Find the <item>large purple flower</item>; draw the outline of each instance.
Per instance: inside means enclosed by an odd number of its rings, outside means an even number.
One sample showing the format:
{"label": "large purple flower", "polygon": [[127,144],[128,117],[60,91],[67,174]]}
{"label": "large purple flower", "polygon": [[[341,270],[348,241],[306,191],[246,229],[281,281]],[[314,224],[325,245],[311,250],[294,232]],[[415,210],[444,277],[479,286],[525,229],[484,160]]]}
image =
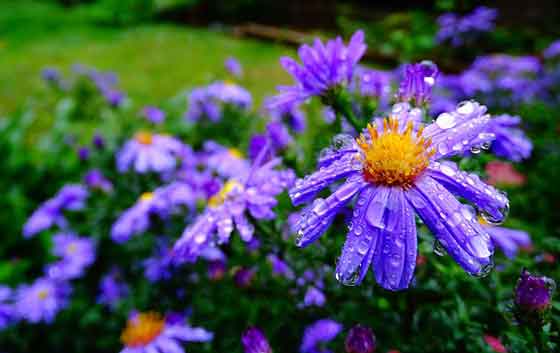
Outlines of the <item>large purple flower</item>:
{"label": "large purple flower", "polygon": [[[380,285],[389,290],[400,290],[408,287],[414,273],[417,251],[415,214],[416,212],[448,252],[469,274],[483,275],[491,261],[493,247],[489,236],[468,210],[456,198],[454,194],[474,203],[487,220],[496,223],[504,220],[508,207],[508,201],[505,195],[482,182],[478,176],[461,171],[454,163],[437,161],[443,158],[458,154],[492,139],[495,135],[484,132],[491,118],[486,113],[486,107],[472,101],[460,104],[456,110],[439,115],[435,121],[426,127],[415,128],[415,110],[400,109],[399,118],[390,118],[384,121],[382,126],[370,125],[365,133],[356,141],[350,136],[336,136],[334,147],[323,152],[319,160],[319,170],[297,182],[289,192],[294,205],[304,204],[315,199],[300,218],[297,242],[298,246],[306,246],[323,234],[340,211],[355,199],[353,212],[346,241],[336,268],[336,276],[343,284],[354,285],[360,283],[371,266]],[[345,177],[345,182],[326,199],[316,197],[319,191]]]}
{"label": "large purple flower", "polygon": [[273,109],[284,105],[289,106],[301,103],[314,96],[326,97],[328,92],[341,86],[348,86],[352,81],[357,64],[365,52],[367,47],[364,42],[364,31],[357,31],[346,46],[339,37],[324,44],[317,38],[312,46],[302,45],[298,51],[302,64],[289,57],[281,57],[281,65],[292,75],[296,82],[295,86],[278,86],[280,93],[268,102],[269,107]]}
{"label": "large purple flower", "polygon": [[192,327],[183,322],[169,319],[168,320],[155,313],[150,312],[146,313],[133,313],[129,319],[126,326],[121,335],[121,340],[124,346],[120,353],[185,353],[180,342],[207,342],[213,340],[213,334],[205,329]]}
{"label": "large purple flower", "polygon": [[505,158],[517,162],[530,157],[532,150],[532,142],[519,127],[522,119],[518,116],[511,116],[507,114],[502,114],[504,115],[495,116],[490,123],[488,128],[489,132],[494,133],[496,137],[492,143],[491,150],[496,156]]}
{"label": "large purple flower", "polygon": [[55,196],[44,203],[32,214],[23,227],[23,235],[28,238],[55,225],[62,228],[67,227],[67,222],[62,211],[67,210],[76,211],[85,208],[85,201],[89,194],[86,188],[78,184],[70,184],[64,186]]}
{"label": "large purple flower", "polygon": [[60,260],[48,266],[47,271],[48,277],[58,280],[68,280],[77,278],[82,276],[86,268],[94,263],[96,254],[96,249],[94,241],[89,238],[82,238],[70,233],[59,233],[53,237],[53,245],[52,254],[60,258]]}
{"label": "large purple flower", "polygon": [[150,215],[156,215],[164,219],[182,207],[194,208],[196,201],[196,196],[189,184],[181,182],[172,182],[172,183],[158,188],[153,192],[148,192],[141,195],[137,203],[130,208],[124,211],[113,225],[111,231],[111,236],[114,241],[120,243],[128,241],[132,236],[146,231],[150,224]]}
{"label": "large purple flower", "polygon": [[138,173],[156,172],[159,173],[169,171],[175,168],[177,164],[177,158],[183,155],[187,147],[179,140],[170,136],[157,134],[153,134],[146,132],[138,132],[133,139],[127,141],[120,151],[117,154],[116,158],[117,168],[119,172],[123,173],[132,169]]}
{"label": "large purple flower", "polygon": [[276,158],[262,164],[262,160],[266,152],[266,148],[261,151],[261,155],[256,159],[249,174],[230,179],[225,183],[220,191],[209,200],[207,208],[184,232],[174,247],[174,257],[179,261],[187,261],[194,262],[205,247],[214,242],[223,243],[228,242],[233,229],[237,229],[243,240],[248,242],[253,238],[254,228],[246,214],[258,220],[263,219],[272,219],[275,215],[272,209],[277,204],[276,196],[291,185],[295,177],[292,170],[274,170],[281,163],[280,159]]}
{"label": "large purple flower", "polygon": [[70,288],[66,283],[46,278],[39,278],[33,284],[20,286],[17,290],[15,298],[15,308],[18,316],[32,323],[37,323],[42,321],[49,323],[53,321],[59,311],[67,305]]}
{"label": "large purple flower", "polygon": [[[330,319],[323,319],[317,321],[306,328],[304,334],[300,350],[301,353],[312,353],[317,352],[316,347],[321,343],[329,342],[335,338],[342,330],[342,325],[335,321]],[[325,353],[331,352],[323,350],[322,352]]]}

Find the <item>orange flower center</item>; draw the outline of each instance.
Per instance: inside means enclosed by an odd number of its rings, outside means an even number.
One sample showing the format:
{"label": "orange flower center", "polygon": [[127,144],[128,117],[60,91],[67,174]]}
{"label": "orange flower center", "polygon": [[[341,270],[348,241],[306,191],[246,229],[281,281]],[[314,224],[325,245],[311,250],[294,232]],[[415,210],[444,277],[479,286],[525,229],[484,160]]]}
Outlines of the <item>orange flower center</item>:
{"label": "orange flower center", "polygon": [[235,148],[229,148],[228,151],[229,155],[237,159],[239,159],[243,158],[243,155],[241,151]]}
{"label": "orange flower center", "polygon": [[40,290],[37,295],[38,295],[39,299],[41,300],[45,300],[48,296],[49,295],[49,291],[46,289],[42,289],[44,290]]}
{"label": "orange flower center", "polygon": [[376,125],[368,124],[367,131],[368,138],[363,134],[356,140],[363,153],[360,157],[363,164],[363,173],[366,180],[375,184],[389,186],[400,186],[404,188],[410,188],[417,177],[428,167],[430,158],[435,152],[431,147],[431,140],[427,140],[422,137],[423,127],[413,133],[413,122],[409,121],[404,131],[400,132],[398,119],[388,118],[383,121],[383,132],[379,133]]}
{"label": "orange flower center", "polygon": [[211,207],[216,207],[222,205],[225,201],[230,193],[234,190],[243,188],[243,185],[236,181],[230,178],[223,186],[220,191],[213,196],[209,199],[208,204]]}
{"label": "orange flower center", "polygon": [[152,192],[143,192],[140,197],[140,201],[149,201],[153,199],[154,195]]}
{"label": "orange flower center", "polygon": [[143,347],[150,343],[156,338],[158,337],[163,330],[165,323],[164,319],[159,314],[151,312],[146,313],[141,313],[128,320],[127,325],[120,337],[122,343],[129,347]]}
{"label": "orange flower center", "polygon": [[152,143],[153,137],[151,133],[142,131],[135,134],[135,140],[141,144],[148,145],[149,145]]}

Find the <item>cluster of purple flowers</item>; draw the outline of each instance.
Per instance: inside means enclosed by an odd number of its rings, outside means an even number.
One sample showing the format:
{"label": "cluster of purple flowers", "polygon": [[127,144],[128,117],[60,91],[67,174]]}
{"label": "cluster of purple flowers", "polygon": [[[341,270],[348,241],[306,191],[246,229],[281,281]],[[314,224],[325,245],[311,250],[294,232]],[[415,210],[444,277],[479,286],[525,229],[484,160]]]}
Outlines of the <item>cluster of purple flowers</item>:
{"label": "cluster of purple flowers", "polygon": [[232,82],[216,82],[207,86],[196,88],[191,91],[188,98],[189,105],[186,114],[186,118],[190,121],[195,122],[205,118],[212,122],[217,122],[221,120],[224,106],[232,106],[242,110],[248,110],[252,103],[252,97],[250,93],[242,87]]}
{"label": "cluster of purple flowers", "polygon": [[449,41],[455,47],[461,46],[474,39],[482,33],[491,31],[495,28],[495,23],[498,13],[496,9],[489,8],[484,6],[479,6],[470,13],[463,16],[459,16],[454,13],[447,13],[440,16],[437,21],[439,26],[439,29],[436,36],[436,40],[441,43]]}

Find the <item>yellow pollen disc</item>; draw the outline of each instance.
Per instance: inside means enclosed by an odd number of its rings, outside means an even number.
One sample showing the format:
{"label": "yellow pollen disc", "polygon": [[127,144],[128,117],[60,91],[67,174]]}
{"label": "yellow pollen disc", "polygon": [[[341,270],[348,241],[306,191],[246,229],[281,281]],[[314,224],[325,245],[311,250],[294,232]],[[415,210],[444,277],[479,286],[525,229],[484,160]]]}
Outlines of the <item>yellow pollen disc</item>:
{"label": "yellow pollen disc", "polygon": [[154,196],[152,192],[146,192],[140,195],[140,201],[148,201],[152,200]]}
{"label": "yellow pollen disc", "polygon": [[486,226],[490,225],[482,216],[478,216],[478,220],[481,225]]}
{"label": "yellow pollen disc", "polygon": [[229,147],[228,152],[232,157],[239,159],[243,158],[243,155],[241,151],[235,148],[230,148]]}
{"label": "yellow pollen disc", "polygon": [[141,313],[128,320],[127,325],[120,337],[122,343],[129,347],[142,347],[147,345],[160,335],[164,327],[165,323],[164,319],[159,314],[151,312],[146,313]]}
{"label": "yellow pollen disc", "polygon": [[383,132],[379,133],[376,125],[367,124],[369,139],[363,134],[356,140],[363,153],[360,157],[363,164],[363,173],[366,180],[375,184],[389,186],[399,186],[405,188],[409,188],[417,177],[428,167],[430,158],[435,152],[431,147],[431,140],[426,140],[422,135],[423,128],[413,133],[413,122],[409,121],[404,131],[400,132],[398,119],[388,118],[383,121]]}
{"label": "yellow pollen disc", "polygon": [[230,193],[235,189],[242,189],[243,187],[240,183],[234,180],[230,179],[224,185],[218,193],[217,193],[209,199],[208,204],[211,207],[216,207],[224,203],[229,193]]}
{"label": "yellow pollen disc", "polygon": [[49,291],[47,289],[43,289],[38,292],[38,296],[40,300],[44,300],[48,297],[49,293]]}
{"label": "yellow pollen disc", "polygon": [[70,254],[74,254],[77,250],[77,245],[74,243],[72,243],[67,246],[67,252]]}
{"label": "yellow pollen disc", "polygon": [[236,84],[231,80],[227,80],[227,79],[223,81],[226,86],[232,86]]}
{"label": "yellow pollen disc", "polygon": [[135,140],[141,144],[148,145],[149,145],[152,143],[153,137],[151,133],[142,131],[135,134]]}

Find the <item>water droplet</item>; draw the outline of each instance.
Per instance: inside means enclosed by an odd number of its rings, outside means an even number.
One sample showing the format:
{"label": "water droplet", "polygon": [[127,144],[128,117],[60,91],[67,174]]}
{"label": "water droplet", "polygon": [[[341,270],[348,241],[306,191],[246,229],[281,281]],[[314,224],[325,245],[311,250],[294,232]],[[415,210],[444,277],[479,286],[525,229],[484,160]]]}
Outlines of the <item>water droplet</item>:
{"label": "water droplet", "polygon": [[356,286],[360,280],[361,266],[360,264],[352,273],[345,275],[341,274],[337,270],[334,277],[342,284],[346,286]]}
{"label": "water droplet", "polygon": [[441,241],[436,239],[434,242],[433,249],[434,254],[438,256],[443,256],[447,253],[446,252],[445,248]]}
{"label": "water droplet", "polygon": [[444,129],[448,129],[453,128],[456,124],[456,120],[454,116],[449,113],[442,113],[437,117],[436,122],[439,128]]}
{"label": "water droplet", "polygon": [[490,258],[490,262],[487,264],[483,265],[479,271],[479,272],[470,274],[474,277],[479,278],[483,278],[489,275],[492,270],[494,267],[494,263],[492,258]]}
{"label": "water droplet", "polygon": [[477,146],[472,146],[470,150],[471,153],[475,154],[479,154],[481,152],[481,148]]}
{"label": "water droplet", "polygon": [[473,113],[475,106],[475,104],[471,101],[463,101],[458,104],[456,109],[459,114],[466,115]]}
{"label": "water droplet", "polygon": [[338,134],[333,137],[332,142],[332,147],[335,151],[347,148],[352,147],[354,143],[354,139],[352,136],[345,134]]}
{"label": "water droplet", "polygon": [[503,223],[509,213],[509,201],[506,201],[504,205],[505,206],[501,208],[496,212],[500,215],[492,215],[489,213],[483,210],[479,210],[479,213],[482,218],[488,223],[492,225],[499,225]]}
{"label": "water droplet", "polygon": [[481,146],[481,148],[485,150],[489,150],[491,146],[491,142],[484,142]]}
{"label": "water droplet", "polygon": [[442,142],[442,143],[439,144],[437,148],[439,153],[442,155],[446,155],[449,150],[448,146],[446,145],[447,144]]}
{"label": "water droplet", "polygon": [[432,86],[435,84],[435,78],[433,77],[427,76],[429,77],[424,77],[424,81],[427,85]]}
{"label": "water droplet", "polygon": [[450,166],[446,164],[442,164],[440,167],[440,171],[444,174],[451,177],[455,175],[455,169]]}

